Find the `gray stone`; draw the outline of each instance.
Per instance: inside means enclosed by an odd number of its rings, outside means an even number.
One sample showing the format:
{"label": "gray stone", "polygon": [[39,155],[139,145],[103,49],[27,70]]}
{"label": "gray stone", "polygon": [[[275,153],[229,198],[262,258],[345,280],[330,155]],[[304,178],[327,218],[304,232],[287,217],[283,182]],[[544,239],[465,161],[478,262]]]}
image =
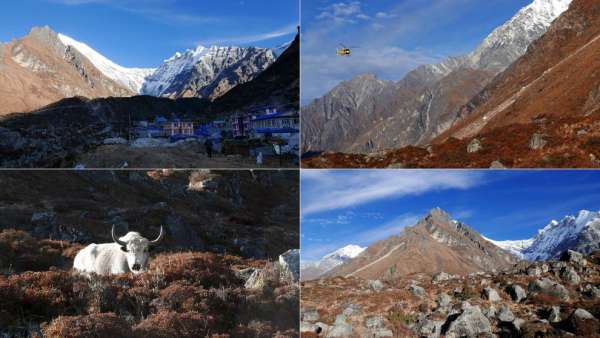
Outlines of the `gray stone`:
{"label": "gray stone", "polygon": [[307,322],[301,321],[300,326],[300,332],[303,333],[315,333],[317,329],[317,325]]}
{"label": "gray stone", "polygon": [[302,319],[303,321],[312,322],[317,322],[320,318],[318,311],[315,309],[309,309],[302,312]]}
{"label": "gray stone", "polygon": [[421,298],[425,295],[425,291],[424,288],[421,287],[416,285],[412,285],[407,289],[415,296]]}
{"label": "gray stone", "polygon": [[365,322],[365,326],[369,329],[377,329],[384,328],[385,326],[385,320],[383,316],[379,315],[374,315],[376,316],[370,316],[366,317]]}
{"label": "gray stone", "polygon": [[577,265],[583,266],[587,265],[587,261],[581,253],[571,250],[566,250],[560,257],[560,261],[565,262],[569,262],[573,263]]}
{"label": "gray stone", "polygon": [[283,269],[284,273],[289,273],[292,277],[294,282],[298,281],[300,273],[300,266],[299,264],[300,260],[299,253],[300,253],[299,249],[292,249],[287,251],[279,256],[279,263]]}
{"label": "gray stone", "polygon": [[497,315],[498,320],[502,322],[511,322],[515,320],[515,316],[514,315],[507,305],[503,304],[500,308]]}
{"label": "gray stone", "polygon": [[486,287],[485,289],[484,287],[482,294],[483,298],[491,302],[497,302],[502,300],[502,298],[501,298],[496,290],[490,287]]}
{"label": "gray stone", "polygon": [[568,321],[570,326],[570,330],[578,336],[585,337],[590,337],[597,336],[600,329],[600,323],[592,314],[587,311],[583,309],[578,308],[569,316]]}
{"label": "gray stone", "polygon": [[506,287],[506,292],[510,295],[512,300],[518,302],[519,302],[527,297],[527,293],[526,290],[519,285],[515,284],[513,284]]}
{"label": "gray stone", "polygon": [[530,292],[535,293],[540,293],[552,296],[558,297],[562,301],[568,301],[570,297],[567,289],[562,285],[551,280],[547,278],[540,279],[530,282],[528,288]]}
{"label": "gray stone", "polygon": [[389,338],[393,337],[393,332],[390,330],[385,328],[382,328],[372,331],[370,337],[377,338]]}
{"label": "gray stone", "polygon": [[452,297],[445,293],[441,293],[437,298],[437,300],[438,306],[443,308],[449,306],[451,303],[453,299]]}
{"label": "gray stone", "polygon": [[535,150],[543,149],[547,144],[548,142],[544,139],[545,135],[538,133],[534,133],[531,137],[529,145],[530,149]]}
{"label": "gray stone", "polygon": [[451,322],[446,332],[443,332],[447,338],[468,337],[476,337],[481,334],[490,334],[492,329],[490,322],[483,314],[478,306],[472,306],[464,310],[464,312]]}
{"label": "gray stone", "polygon": [[361,311],[361,307],[360,305],[352,304],[348,304],[344,310],[343,309],[343,314],[348,317],[359,314]]}
{"label": "gray stone", "polygon": [[433,276],[432,281],[434,283],[438,283],[442,281],[446,281],[450,279],[451,279],[451,275],[445,272],[441,272]]}
{"label": "gray stone", "polygon": [[442,327],[444,323],[443,321],[438,321],[432,320],[428,318],[423,318],[418,321],[413,329],[419,336],[419,337],[436,338],[440,337]]}
{"label": "gray stone", "polygon": [[369,280],[368,283],[369,287],[373,290],[377,292],[381,291],[384,287],[383,283],[379,280]]}
{"label": "gray stone", "polygon": [[533,277],[541,276],[543,273],[541,268],[535,265],[534,266],[530,266],[527,270],[527,275],[530,276],[535,276]]}
{"label": "gray stone", "polygon": [[483,149],[483,146],[480,140],[478,139],[474,139],[468,144],[467,148],[467,152],[470,153],[474,153],[478,152]]}
{"label": "gray stone", "polygon": [[493,161],[490,166],[490,169],[507,169],[507,167],[501,162],[497,160],[495,161]]}
{"label": "gray stone", "polygon": [[566,267],[562,269],[561,268],[560,275],[561,279],[572,285],[575,285],[580,283],[581,282],[581,278],[580,277],[577,273],[574,268],[570,267]]}
{"label": "gray stone", "polygon": [[552,306],[548,319],[549,322],[554,323],[559,322],[561,321],[560,312],[560,307],[558,306]]}
{"label": "gray stone", "polygon": [[326,337],[331,338],[344,338],[351,337],[353,331],[351,325],[346,322],[346,316],[342,315],[338,315],[333,326],[331,326],[327,332]]}

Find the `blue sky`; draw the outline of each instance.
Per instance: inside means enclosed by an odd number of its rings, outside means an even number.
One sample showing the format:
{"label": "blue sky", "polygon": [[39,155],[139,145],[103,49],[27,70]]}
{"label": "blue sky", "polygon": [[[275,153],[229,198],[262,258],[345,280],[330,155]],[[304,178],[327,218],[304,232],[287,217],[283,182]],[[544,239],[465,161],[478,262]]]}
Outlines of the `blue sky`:
{"label": "blue sky", "polygon": [[413,225],[432,208],[440,207],[450,213],[452,217],[466,223],[486,237],[497,240],[529,239],[552,220],[575,214],[581,209],[600,211],[600,173],[592,171],[524,171],[413,170],[303,170],[301,174],[301,237],[302,259],[311,261],[348,244],[367,246],[375,241],[399,234],[404,227]]}
{"label": "blue sky", "polygon": [[25,36],[33,26],[43,26],[48,25],[57,31],[70,36],[75,39],[84,42],[119,64],[129,67],[155,67],[178,51],[194,48],[199,44],[208,45],[216,44],[229,45],[272,47],[291,41],[295,35],[299,19],[299,6],[297,0],[221,0],[215,1],[199,0],[19,0],[17,1],[4,1],[0,13],[0,41],[5,42]]}
{"label": "blue sky", "polygon": [[[380,79],[399,80],[407,72],[422,64],[438,62],[449,56],[466,54],[472,50],[493,30],[507,21],[522,8],[533,1],[531,0],[350,0],[302,0],[302,103],[306,104],[311,100],[321,96],[341,81],[350,79],[356,75],[364,73],[375,73]],[[336,56],[336,49],[340,43],[350,47],[359,47],[353,50],[353,56],[346,58]]]}

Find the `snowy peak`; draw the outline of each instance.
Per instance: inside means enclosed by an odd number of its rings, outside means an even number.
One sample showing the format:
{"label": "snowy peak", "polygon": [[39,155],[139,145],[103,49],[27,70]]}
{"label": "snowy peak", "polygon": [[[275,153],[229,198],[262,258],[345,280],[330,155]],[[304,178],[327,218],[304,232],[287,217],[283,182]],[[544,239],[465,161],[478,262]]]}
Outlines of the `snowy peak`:
{"label": "snowy peak", "polygon": [[314,279],[319,277],[336,267],[360,255],[366,248],[355,245],[348,245],[326,255],[322,257],[319,261],[315,262],[306,263],[302,265],[301,277],[303,280]]}
{"label": "snowy peak", "polygon": [[569,249],[587,254],[595,250],[600,249],[600,212],[595,212],[586,210],[582,210],[575,216],[567,216],[559,221],[554,220],[538,231],[538,233],[534,238],[526,240],[508,241],[496,241],[485,238],[490,242],[522,258],[529,260],[545,260],[558,258],[561,253]]}
{"label": "snowy peak", "polygon": [[86,44],[78,41],[68,36],[59,33],[58,36],[61,42],[66,46],[70,46],[74,48],[87,58],[97,69],[107,77],[122,85],[128,89],[135,93],[139,93],[142,86],[146,78],[153,73],[155,69],[145,68],[128,68],[121,66],[110,60]]}
{"label": "snowy peak", "polygon": [[209,47],[199,46],[194,49],[189,49],[183,53],[178,52],[164,62],[146,81],[142,86],[141,93],[147,95],[171,97],[192,96],[214,98],[223,94],[235,85],[246,82],[252,79],[274,62],[275,58],[273,51],[269,49],[251,47],[245,48],[233,46],[229,47],[213,46]]}

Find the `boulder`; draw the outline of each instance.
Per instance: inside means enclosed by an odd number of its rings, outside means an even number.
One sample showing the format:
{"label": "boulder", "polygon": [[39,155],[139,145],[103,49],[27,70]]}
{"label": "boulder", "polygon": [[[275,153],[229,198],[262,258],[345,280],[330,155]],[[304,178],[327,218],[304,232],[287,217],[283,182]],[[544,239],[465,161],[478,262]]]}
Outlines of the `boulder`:
{"label": "boulder", "polygon": [[512,322],[516,319],[514,315],[507,305],[503,304],[504,305],[501,305],[499,310],[497,314],[497,319],[502,322]]}
{"label": "boulder", "polygon": [[580,283],[581,282],[581,278],[580,277],[577,273],[574,268],[569,266],[562,269],[561,270],[559,276],[560,274],[561,279],[572,285],[575,285]]}
{"label": "boulder", "polygon": [[374,291],[378,292],[382,290],[383,290],[384,286],[383,283],[379,280],[369,280],[368,282],[369,288],[370,288]]}
{"label": "boulder", "polygon": [[542,269],[539,267],[535,265],[534,266],[530,266],[527,270],[527,275],[530,276],[535,276],[533,277],[541,276],[543,273]]}
{"label": "boulder", "polygon": [[440,307],[444,308],[450,305],[453,299],[452,297],[445,293],[441,293],[437,298],[437,303],[439,308]]}
{"label": "boulder", "polygon": [[502,300],[502,298],[501,298],[496,290],[490,287],[487,287],[483,289],[482,293],[482,297],[487,300],[491,302],[497,302]]}
{"label": "boulder", "polygon": [[308,323],[310,322],[301,321],[300,326],[300,332],[303,333],[316,333],[317,329],[317,325],[316,324]]}
{"label": "boulder", "polygon": [[568,290],[562,285],[551,280],[547,278],[543,278],[530,282],[528,288],[530,293],[541,294],[539,293],[559,298],[562,301],[567,301],[570,299]]}
{"label": "boulder", "polygon": [[366,317],[365,322],[365,326],[369,329],[375,329],[384,328],[385,326],[385,320],[383,316],[379,315],[374,315],[376,316],[370,316]]}
{"label": "boulder", "polygon": [[533,134],[530,140],[529,145],[530,149],[535,150],[543,149],[546,145],[548,142],[544,139],[545,135],[538,133],[534,133],[536,134]]}
{"label": "boulder", "polygon": [[290,274],[292,277],[293,282],[297,282],[299,280],[300,270],[300,264],[299,266],[300,259],[299,255],[300,253],[299,249],[292,249],[287,251],[279,256],[279,263],[282,268],[283,273]]}
{"label": "boulder", "polygon": [[510,296],[513,301],[519,302],[527,297],[527,293],[525,289],[519,285],[515,284],[513,284],[506,287],[506,291]]}
{"label": "boulder", "polygon": [[478,306],[472,306],[465,309],[462,314],[461,314],[453,320],[451,320],[452,315],[448,319],[449,323],[443,324],[449,328],[444,333],[446,338],[469,337],[476,337],[483,334],[490,334],[492,329],[490,322],[483,314]]}
{"label": "boulder", "polygon": [[592,314],[587,311],[583,309],[577,309],[569,316],[568,321],[570,331],[574,333],[578,336],[587,337],[596,336],[600,331],[600,322]]}
{"label": "boulder", "polygon": [[424,287],[423,289],[422,287],[412,284],[414,285],[410,285],[408,289],[410,293],[419,298],[420,298],[424,297],[425,293]]}
{"label": "boulder", "polygon": [[552,323],[556,323],[561,321],[560,312],[560,307],[558,306],[552,306],[552,307],[549,312],[548,321]]}
{"label": "boulder", "polygon": [[361,307],[360,305],[352,304],[348,304],[343,311],[343,314],[348,317],[359,314],[361,311]]}
{"label": "boulder", "polygon": [[483,146],[480,140],[478,139],[474,139],[468,144],[467,148],[467,152],[470,153],[476,153],[483,149]]}
{"label": "boulder", "polygon": [[507,167],[501,162],[497,160],[495,161],[493,161],[490,166],[490,169],[507,169]]}
{"label": "boulder", "polygon": [[451,279],[452,276],[449,274],[445,272],[441,272],[433,276],[432,281],[434,283],[438,283],[442,281],[446,281],[450,279]]}
{"label": "boulder", "polygon": [[308,309],[302,312],[302,321],[311,322],[316,322],[318,321],[320,317],[318,311],[315,309]]}
{"label": "boulder", "polygon": [[338,315],[333,325],[328,329],[326,337],[331,338],[342,338],[351,337],[353,331],[351,325],[346,322],[346,315]]}
{"label": "boulder", "polygon": [[418,321],[413,329],[413,331],[417,333],[419,337],[435,338],[439,338],[441,334],[442,327],[444,323],[443,321],[438,321],[434,320],[424,317]]}
{"label": "boulder", "polygon": [[581,253],[571,250],[567,250],[559,257],[560,261],[565,262],[570,262],[577,265],[583,266],[587,265],[587,261]]}

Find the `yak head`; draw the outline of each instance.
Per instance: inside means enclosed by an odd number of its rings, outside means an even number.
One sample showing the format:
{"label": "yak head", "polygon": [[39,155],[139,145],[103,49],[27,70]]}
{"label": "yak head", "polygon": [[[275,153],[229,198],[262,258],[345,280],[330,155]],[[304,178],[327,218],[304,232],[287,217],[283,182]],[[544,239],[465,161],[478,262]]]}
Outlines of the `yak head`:
{"label": "yak head", "polygon": [[115,234],[115,228],[113,224],[111,234],[114,242],[118,244],[121,250],[125,254],[130,271],[136,274],[146,271],[150,253],[150,251],[163,237],[163,227],[161,226],[159,235],[156,239],[151,241],[145,238],[136,232],[130,232],[119,238]]}

